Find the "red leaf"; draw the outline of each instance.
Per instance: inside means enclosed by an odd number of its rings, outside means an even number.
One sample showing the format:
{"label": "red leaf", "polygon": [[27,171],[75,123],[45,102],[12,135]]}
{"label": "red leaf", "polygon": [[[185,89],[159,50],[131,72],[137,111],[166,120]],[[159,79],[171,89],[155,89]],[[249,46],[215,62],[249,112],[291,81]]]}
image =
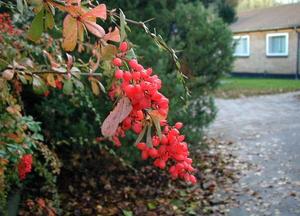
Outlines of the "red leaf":
{"label": "red leaf", "polygon": [[108,41],[109,39],[109,41],[120,42],[120,33],[118,28],[117,27],[114,29],[115,30],[111,32],[111,31],[104,36],[104,40]]}
{"label": "red leaf", "polygon": [[101,131],[104,137],[112,137],[115,133],[120,123],[129,115],[133,108],[131,103],[129,99],[126,97],[122,97],[124,98],[121,98],[116,106],[113,110],[104,121],[101,127]]}
{"label": "red leaf", "polygon": [[99,25],[95,23],[97,22],[92,22],[87,20],[83,20],[84,24],[88,30],[89,31],[96,36],[100,38],[102,38],[105,34],[105,30]]}
{"label": "red leaf", "polygon": [[106,6],[105,4],[101,4],[97,6],[83,15],[82,17],[83,19],[89,17],[96,17],[100,18],[104,20],[106,20],[107,16],[107,11]]}
{"label": "red leaf", "polygon": [[73,51],[76,46],[77,42],[77,20],[72,17],[71,15],[67,15],[64,20],[63,23],[63,42],[62,47],[67,51]]}

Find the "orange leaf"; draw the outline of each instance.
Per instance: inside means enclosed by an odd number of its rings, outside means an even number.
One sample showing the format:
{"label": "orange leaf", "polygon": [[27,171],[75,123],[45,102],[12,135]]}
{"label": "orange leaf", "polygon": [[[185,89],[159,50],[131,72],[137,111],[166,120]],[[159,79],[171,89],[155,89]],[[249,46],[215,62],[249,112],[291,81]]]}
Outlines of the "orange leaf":
{"label": "orange leaf", "polygon": [[164,120],[168,117],[166,115],[162,115],[158,110],[153,110],[149,112],[149,115],[152,117],[156,118],[160,121]]}
{"label": "orange leaf", "polygon": [[99,25],[95,23],[97,22],[86,21],[88,20],[83,20],[84,24],[88,30],[89,31],[96,36],[100,38],[102,38],[105,34],[105,30]]}
{"label": "orange leaf", "polygon": [[101,131],[104,137],[112,137],[115,133],[120,123],[129,115],[133,108],[131,103],[129,99],[126,97],[122,97],[124,98],[121,98],[116,106],[113,110],[104,121],[101,127]]}
{"label": "orange leaf", "polygon": [[66,5],[70,5],[74,3],[78,3],[76,4],[79,5],[81,4],[81,0],[65,0]]}
{"label": "orange leaf", "polygon": [[97,6],[83,15],[82,17],[83,19],[89,17],[96,17],[100,18],[104,20],[106,20],[107,16],[107,11],[106,6],[105,4],[101,4]]}
{"label": "orange leaf", "polygon": [[120,42],[120,33],[118,28],[117,27],[113,30],[115,31],[109,31],[109,33],[108,33],[104,36],[104,40],[108,41],[109,39],[109,41]]}
{"label": "orange leaf", "polygon": [[72,17],[71,15],[67,15],[64,20],[63,23],[63,42],[62,46],[65,51],[73,51],[76,46],[77,42],[77,20]]}

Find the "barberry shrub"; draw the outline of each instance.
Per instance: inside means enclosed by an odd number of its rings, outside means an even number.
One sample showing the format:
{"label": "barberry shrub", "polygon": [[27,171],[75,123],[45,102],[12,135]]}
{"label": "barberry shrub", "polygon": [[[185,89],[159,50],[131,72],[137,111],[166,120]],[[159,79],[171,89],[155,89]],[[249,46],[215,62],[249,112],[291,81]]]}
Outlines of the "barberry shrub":
{"label": "barberry shrub", "polygon": [[[122,146],[120,138],[126,137],[126,132],[130,130],[137,134],[135,144],[137,151],[141,151],[141,159],[152,159],[153,165],[162,169],[168,169],[172,177],[182,179],[189,183],[196,184],[196,179],[193,174],[195,170],[192,166],[192,160],[189,156],[188,145],[185,141],[185,136],[179,132],[183,125],[180,121],[173,126],[168,123],[169,99],[160,92],[164,84],[151,68],[146,68],[140,63],[134,52],[133,46],[126,34],[127,22],[140,25],[163,48],[170,52],[178,68],[181,67],[173,50],[166,45],[162,38],[148,31],[144,23],[136,22],[126,19],[122,11],[108,10],[105,4],[94,5],[90,2],[86,5],[82,5],[80,0],[55,1],[51,0],[37,0],[33,1],[17,1],[17,8],[22,14],[34,12],[34,17],[29,27],[25,25],[16,34],[10,30],[3,32],[1,48],[1,96],[5,98],[1,107],[1,115],[11,118],[25,120],[21,117],[31,109],[31,105],[41,98],[46,98],[57,95],[63,104],[66,96],[72,99],[78,92],[83,93],[85,88],[90,88],[96,98],[109,101],[111,113],[101,123],[101,130],[95,140],[102,143],[111,141],[118,147]],[[47,171],[41,171],[42,164],[36,150],[40,152],[53,169],[52,174],[58,174],[53,154],[42,142],[48,142],[38,133],[40,129],[29,117],[29,123],[25,124],[21,120],[20,125],[3,124],[1,128],[1,139],[0,152],[2,157],[0,170],[1,178],[4,182],[0,193],[6,193],[10,185],[21,184],[25,181],[33,168],[49,176]],[[60,28],[61,40],[55,38],[51,32]],[[18,176],[18,180],[11,182],[11,178],[6,178],[10,175]],[[57,14],[64,17],[62,23],[55,19]],[[37,95],[26,99],[25,93],[29,92]],[[100,23],[104,22],[110,27],[104,28]],[[28,8],[25,7],[24,2],[30,3]],[[35,46],[39,46],[38,50],[31,50]],[[116,25],[109,23],[108,19],[112,20]],[[5,132],[6,128],[10,129],[9,133]],[[29,86],[33,91],[27,91]],[[13,144],[7,140],[14,140]],[[98,112],[97,108],[92,110]],[[62,119],[56,118],[58,122]],[[43,131],[46,138],[47,133]]]}

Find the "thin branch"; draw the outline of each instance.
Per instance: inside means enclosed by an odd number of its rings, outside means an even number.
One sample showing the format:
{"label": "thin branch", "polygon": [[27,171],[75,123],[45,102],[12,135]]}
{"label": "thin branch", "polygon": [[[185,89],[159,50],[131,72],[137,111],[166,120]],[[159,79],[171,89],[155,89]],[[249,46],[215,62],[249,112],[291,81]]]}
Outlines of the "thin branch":
{"label": "thin branch", "polygon": [[[30,75],[47,74],[53,74],[64,75],[68,74],[68,72],[64,72],[52,71],[35,71],[31,72],[27,71],[22,71],[20,70],[15,72],[19,73],[17,72],[21,73],[25,73]],[[104,74],[100,73],[86,73],[80,72],[76,72],[73,74],[77,74],[85,76],[101,76]],[[4,72],[5,71],[1,71],[0,74],[3,74]]]}

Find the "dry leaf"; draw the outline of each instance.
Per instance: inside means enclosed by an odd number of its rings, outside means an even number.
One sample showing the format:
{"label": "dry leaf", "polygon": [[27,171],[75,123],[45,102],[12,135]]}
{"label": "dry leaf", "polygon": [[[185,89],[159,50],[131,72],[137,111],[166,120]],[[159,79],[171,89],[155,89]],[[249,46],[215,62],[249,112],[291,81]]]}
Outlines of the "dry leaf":
{"label": "dry leaf", "polygon": [[102,18],[100,19],[106,20],[107,16],[106,10],[107,12],[106,6],[105,4],[101,4],[97,6],[83,15],[82,18],[93,17]]}
{"label": "dry leaf", "polygon": [[105,30],[99,25],[95,23],[97,22],[93,22],[86,20],[84,20],[84,24],[88,30],[90,32],[96,36],[100,38],[102,38],[105,34]]}
{"label": "dry leaf", "polygon": [[129,115],[133,108],[131,103],[129,99],[126,97],[124,97],[120,99],[118,103],[114,109],[108,116],[104,121],[101,128],[101,131],[104,137],[110,137],[114,135],[120,123]]}
{"label": "dry leaf", "polygon": [[120,33],[118,28],[116,27],[112,32],[110,28],[109,32],[110,33],[108,33],[105,35],[104,35],[103,39],[107,41],[109,41],[120,42],[121,38],[120,40]]}

